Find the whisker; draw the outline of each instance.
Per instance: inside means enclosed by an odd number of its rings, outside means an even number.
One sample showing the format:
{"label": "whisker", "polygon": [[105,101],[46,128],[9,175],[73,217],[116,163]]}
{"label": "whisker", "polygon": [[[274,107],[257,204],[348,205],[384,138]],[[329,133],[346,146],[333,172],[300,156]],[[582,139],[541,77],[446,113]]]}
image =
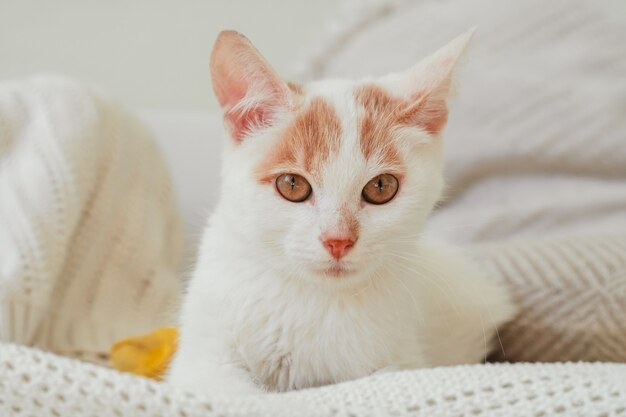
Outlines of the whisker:
{"label": "whisker", "polygon": [[[416,265],[420,268],[425,269],[424,273],[400,263],[395,264],[409,272],[413,272],[422,278],[426,278],[448,298],[448,301],[455,311],[455,312],[459,317],[463,316],[457,307],[449,293],[452,289],[447,281],[443,277],[440,271],[437,271],[423,263]],[[403,260],[416,262],[420,262],[420,257],[409,258],[394,252],[390,252],[389,255],[390,255]],[[441,279],[437,282],[433,277],[429,276],[426,272],[430,273]]]}

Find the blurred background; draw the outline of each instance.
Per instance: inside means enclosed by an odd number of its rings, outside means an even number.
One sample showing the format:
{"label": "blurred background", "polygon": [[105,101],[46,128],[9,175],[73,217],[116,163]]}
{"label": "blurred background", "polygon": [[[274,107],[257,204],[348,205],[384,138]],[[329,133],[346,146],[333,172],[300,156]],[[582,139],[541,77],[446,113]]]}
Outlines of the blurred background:
{"label": "blurred background", "polygon": [[281,74],[287,77],[291,76],[292,64],[302,47],[311,43],[326,21],[338,9],[336,0],[297,1],[279,0],[242,0],[230,1],[196,0],[177,1],[173,0],[96,1],[72,0],[45,1],[35,0],[0,0],[0,49],[2,56],[0,79],[39,72],[58,72],[100,85],[129,105],[146,109],[204,110],[217,108],[210,87],[208,59],[214,40],[221,29],[235,29],[247,35]]}
{"label": "blurred background", "polygon": [[[324,31],[339,7],[336,0],[294,1],[283,0],[185,1],[163,0],[108,1],[82,0],[0,0],[0,49],[2,56],[0,79],[39,72],[58,72],[100,85],[127,104],[144,109],[175,110],[179,111],[217,109],[211,90],[207,64],[210,51],[217,33],[223,29],[236,29],[247,35],[282,75],[288,78],[292,76],[294,62],[302,50],[315,42],[317,35]],[[626,21],[626,0],[601,0],[594,3],[596,7],[605,9]]]}

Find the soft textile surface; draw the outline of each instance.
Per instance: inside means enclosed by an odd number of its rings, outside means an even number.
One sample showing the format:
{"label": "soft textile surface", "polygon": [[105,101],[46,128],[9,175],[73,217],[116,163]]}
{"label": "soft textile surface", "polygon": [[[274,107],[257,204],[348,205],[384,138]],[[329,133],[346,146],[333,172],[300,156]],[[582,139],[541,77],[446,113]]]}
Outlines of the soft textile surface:
{"label": "soft textile surface", "polygon": [[533,417],[555,415],[573,417],[621,416],[626,412],[626,364],[561,364],[475,365],[384,374],[332,386],[283,394],[229,398],[196,397],[179,391],[174,387],[148,380],[13,345],[0,345],[0,415],[19,417],[97,416],[168,417],[219,416],[321,416],[418,416],[433,417],[454,416]]}
{"label": "soft textile surface", "polygon": [[95,92],[72,81],[56,78],[44,77],[0,83],[0,340],[37,346],[63,354],[90,358],[107,352],[113,342],[130,334],[147,331],[165,322],[164,314],[175,302],[180,289],[176,273],[180,241],[178,213],[174,207],[168,172],[151,136],[135,119]]}
{"label": "soft textile surface", "polygon": [[486,271],[490,271],[494,279],[501,280],[511,292],[519,311],[514,320],[500,329],[499,334],[501,345],[494,353],[494,359],[504,359],[512,361],[613,361],[626,362],[626,235],[610,237],[577,237],[542,239],[530,239],[474,246],[470,250]]}

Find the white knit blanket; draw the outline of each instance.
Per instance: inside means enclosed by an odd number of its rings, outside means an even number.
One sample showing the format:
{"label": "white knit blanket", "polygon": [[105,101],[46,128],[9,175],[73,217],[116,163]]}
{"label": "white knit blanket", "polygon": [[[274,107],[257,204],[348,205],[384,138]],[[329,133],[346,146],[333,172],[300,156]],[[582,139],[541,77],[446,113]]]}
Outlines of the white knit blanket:
{"label": "white knit blanket", "polygon": [[496,417],[523,417],[552,416],[583,417],[622,416],[626,411],[626,364],[536,364],[463,366],[384,374],[327,387],[290,393],[230,398],[198,397],[150,380],[117,373],[107,369],[13,345],[0,345],[0,415],[18,417],[98,416],[103,417],[191,417],[212,416],[235,417],[253,416],[344,417],[420,416],[429,417],[485,416]]}

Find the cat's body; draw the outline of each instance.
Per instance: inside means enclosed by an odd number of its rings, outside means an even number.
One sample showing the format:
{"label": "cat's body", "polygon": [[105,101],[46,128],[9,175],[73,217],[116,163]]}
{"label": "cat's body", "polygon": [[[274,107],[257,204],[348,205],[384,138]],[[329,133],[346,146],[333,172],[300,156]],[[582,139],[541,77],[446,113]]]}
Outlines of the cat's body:
{"label": "cat's body", "polygon": [[455,251],[427,244],[418,236],[425,219],[440,196],[443,182],[440,133],[448,116],[445,106],[453,65],[469,37],[459,39],[413,71],[365,81],[331,80],[299,86],[283,83],[243,36],[228,31],[218,41],[211,60],[216,93],[223,107],[230,138],[224,151],[221,199],[207,226],[181,317],[181,344],[168,378],[183,388],[233,394],[255,392],[261,387],[280,391],[321,385],[357,378],[384,370],[479,362],[487,354],[497,326],[510,317],[512,310],[506,294]]}

